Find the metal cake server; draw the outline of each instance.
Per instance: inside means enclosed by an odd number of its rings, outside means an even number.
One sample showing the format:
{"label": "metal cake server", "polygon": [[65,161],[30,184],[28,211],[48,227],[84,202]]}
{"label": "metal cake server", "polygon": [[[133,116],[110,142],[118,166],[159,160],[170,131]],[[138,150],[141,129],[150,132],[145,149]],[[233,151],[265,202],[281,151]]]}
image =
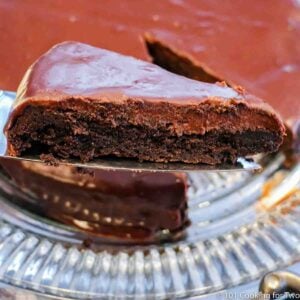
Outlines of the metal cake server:
{"label": "metal cake server", "polygon": [[[236,164],[227,164],[214,166],[203,164],[172,163],[165,163],[141,162],[131,159],[109,158],[103,158],[99,159],[95,159],[91,162],[85,163],[75,160],[67,160],[69,161],[60,160],[59,164],[74,166],[80,168],[94,169],[113,170],[143,171],[166,172],[190,172],[227,171],[239,171],[243,170],[248,171],[258,171],[262,168],[260,164],[251,159],[251,160],[244,158],[239,158]],[[0,90],[0,157],[7,159],[24,160],[39,163],[44,163],[39,156],[34,156],[14,157],[6,155],[6,138],[3,132],[4,127],[8,118],[10,111],[16,95],[15,92]]]}

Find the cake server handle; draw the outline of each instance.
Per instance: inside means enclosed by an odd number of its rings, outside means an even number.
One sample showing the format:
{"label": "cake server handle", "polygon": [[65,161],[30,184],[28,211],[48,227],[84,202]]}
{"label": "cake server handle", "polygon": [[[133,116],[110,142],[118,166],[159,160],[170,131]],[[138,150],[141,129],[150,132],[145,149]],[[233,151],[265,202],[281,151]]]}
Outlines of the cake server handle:
{"label": "cake server handle", "polygon": [[275,271],[277,272],[272,272],[265,275],[261,281],[260,284],[259,290],[261,294],[258,299],[299,299],[300,295],[300,276],[294,273],[285,271]]}
{"label": "cake server handle", "polygon": [[[102,158],[100,159],[96,159],[87,163],[83,163],[76,160],[70,160],[66,161],[60,160],[56,163],[63,165],[69,165],[80,168],[87,169],[90,171],[98,169],[107,170],[141,171],[162,172],[201,172],[230,171],[259,171],[262,167],[257,163],[252,160],[248,160],[244,158],[239,158],[237,164],[231,165],[233,164],[213,166],[202,164],[169,163],[164,163],[140,162],[136,160],[113,158]],[[7,121],[16,96],[15,92],[0,90],[0,158],[22,160],[38,163],[44,163],[39,156],[21,157],[12,157],[7,155],[6,146],[7,148],[6,138],[3,131],[5,125]]]}

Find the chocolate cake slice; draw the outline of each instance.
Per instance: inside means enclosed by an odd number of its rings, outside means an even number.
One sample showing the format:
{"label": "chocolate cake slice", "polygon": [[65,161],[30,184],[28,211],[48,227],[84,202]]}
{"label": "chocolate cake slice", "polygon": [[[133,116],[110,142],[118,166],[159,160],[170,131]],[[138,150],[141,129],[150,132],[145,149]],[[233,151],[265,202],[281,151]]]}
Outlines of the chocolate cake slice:
{"label": "chocolate cake slice", "polygon": [[15,156],[34,154],[51,154],[59,158],[80,158],[83,162],[97,157],[110,155],[149,161],[164,162],[181,161],[189,163],[198,163],[217,164],[225,162],[235,162],[238,156],[245,156],[263,152],[275,152],[282,142],[285,130],[281,119],[269,105],[239,88],[234,89],[223,85],[198,82],[169,72],[155,65],[116,53],[75,42],[65,42],[54,47],[41,57],[29,68],[19,87],[15,104],[6,128],[8,143],[8,154]]}

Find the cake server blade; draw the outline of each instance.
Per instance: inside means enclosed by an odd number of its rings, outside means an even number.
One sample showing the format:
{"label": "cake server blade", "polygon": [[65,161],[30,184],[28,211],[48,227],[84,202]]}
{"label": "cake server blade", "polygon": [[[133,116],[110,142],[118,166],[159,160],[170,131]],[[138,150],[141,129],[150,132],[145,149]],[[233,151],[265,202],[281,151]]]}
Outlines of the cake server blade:
{"label": "cake server blade", "polygon": [[[58,163],[60,164],[72,166],[80,168],[93,169],[135,171],[171,172],[190,172],[235,171],[258,171],[261,169],[261,165],[253,160],[240,157],[235,164],[224,164],[215,166],[204,164],[171,163],[140,162],[132,159],[108,158],[95,159],[92,161],[85,163],[75,160],[59,160]],[[6,155],[6,138],[3,132],[4,127],[8,118],[10,111],[16,95],[15,92],[5,91],[0,90],[0,158],[7,159],[12,159],[21,161],[24,160],[36,163],[46,163],[41,160],[39,156],[34,156],[14,157]]]}

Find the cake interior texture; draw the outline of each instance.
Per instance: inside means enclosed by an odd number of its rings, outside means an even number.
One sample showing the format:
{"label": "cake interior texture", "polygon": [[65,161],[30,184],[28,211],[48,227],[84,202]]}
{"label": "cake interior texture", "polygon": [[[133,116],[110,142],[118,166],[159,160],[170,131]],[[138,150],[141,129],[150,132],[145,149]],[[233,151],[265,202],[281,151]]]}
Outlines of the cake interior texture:
{"label": "cake interior texture", "polygon": [[[13,144],[17,155],[53,154],[57,157],[64,159],[75,158],[86,161],[102,156],[111,156],[131,158],[137,158],[142,161],[168,162],[183,161],[189,163],[197,163],[216,164],[236,161],[237,157],[263,152],[275,152],[282,141],[282,134],[276,130],[272,131],[269,127],[273,120],[267,114],[257,113],[262,122],[269,125],[263,128],[257,128],[242,130],[242,126],[239,121],[254,115],[245,104],[234,105],[221,109],[215,109],[214,105],[200,105],[192,108],[182,105],[178,106],[165,104],[146,105],[145,103],[132,102],[125,105],[119,105],[115,103],[98,103],[94,101],[89,102],[71,98],[64,101],[54,102],[46,106],[41,104],[27,105],[22,114],[15,121],[8,133],[8,138]],[[167,110],[169,115],[180,116],[181,124],[187,119],[191,121],[196,118],[199,122],[207,120],[219,118],[225,125],[217,130],[211,130],[198,135],[188,130],[176,130],[176,123],[167,123],[163,118],[152,122],[151,116],[142,124],[134,124],[128,116],[132,114],[138,115],[152,109],[163,112]]]}

